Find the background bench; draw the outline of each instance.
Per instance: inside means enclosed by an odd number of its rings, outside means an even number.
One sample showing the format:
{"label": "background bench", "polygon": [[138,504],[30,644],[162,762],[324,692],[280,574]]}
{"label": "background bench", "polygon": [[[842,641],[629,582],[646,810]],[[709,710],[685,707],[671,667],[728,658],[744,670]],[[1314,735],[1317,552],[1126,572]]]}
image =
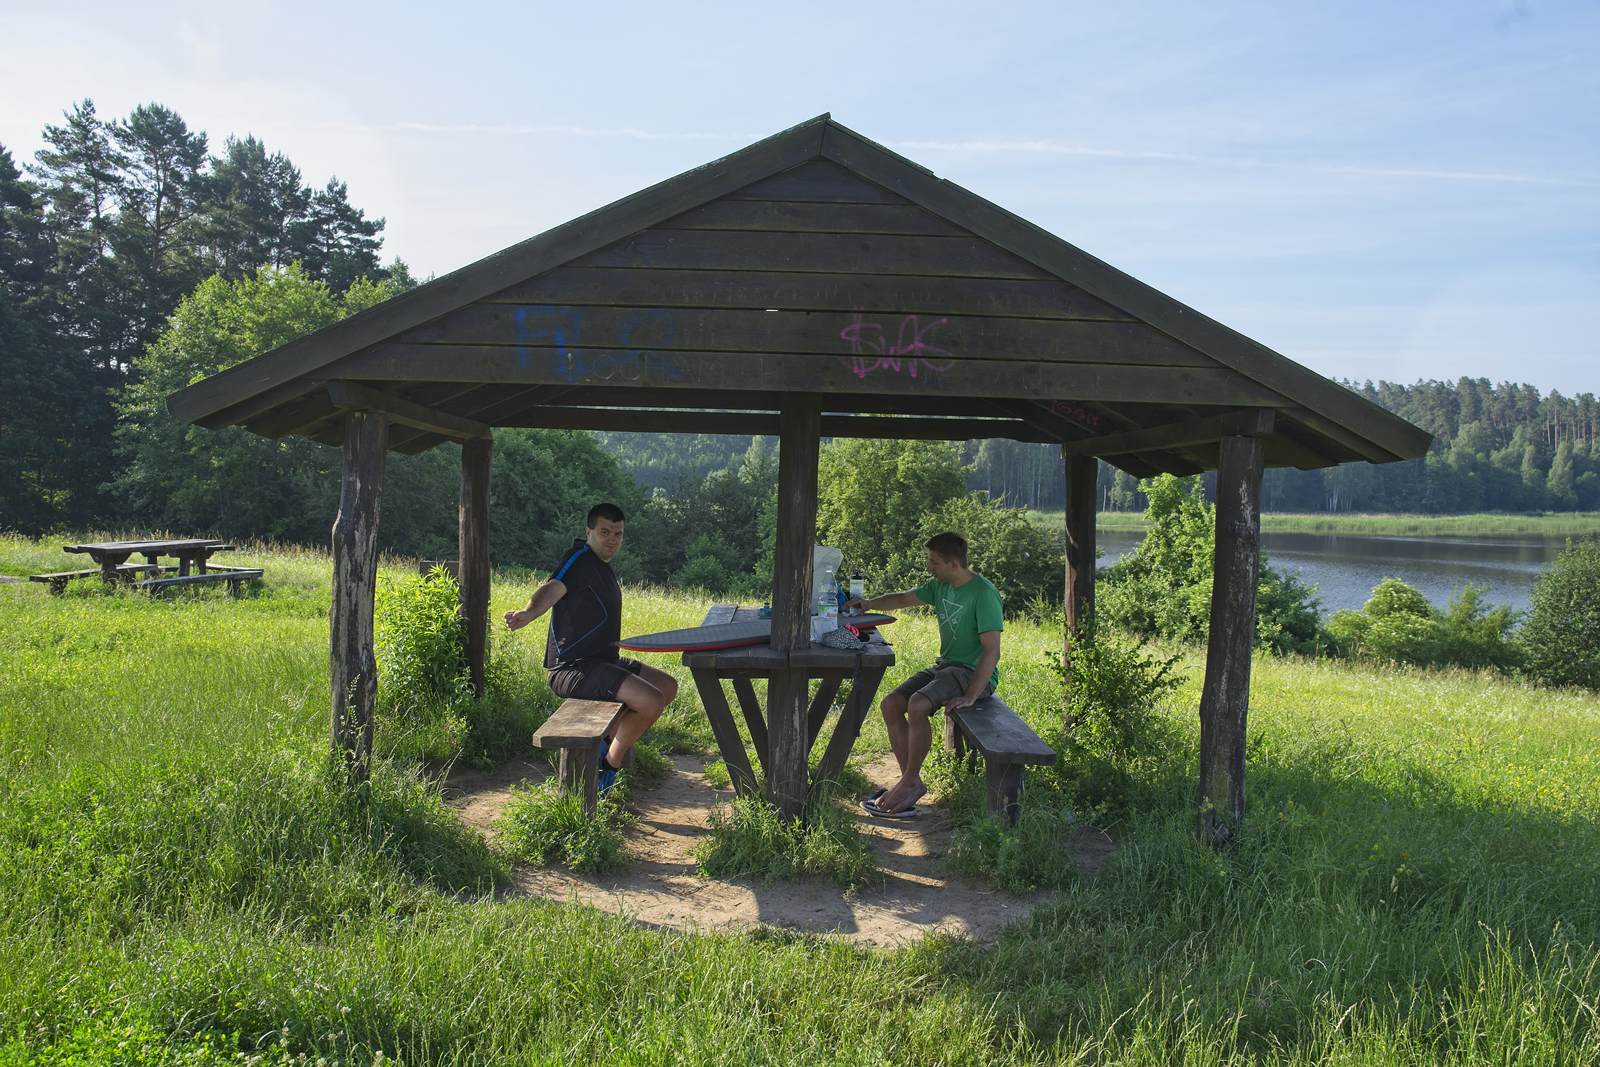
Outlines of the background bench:
{"label": "background bench", "polygon": [[969,707],[945,714],[945,746],[959,755],[966,751],[982,754],[986,765],[988,812],[993,815],[1003,815],[1012,826],[1019,818],[1024,766],[1054,763],[1057,755],[1024,721],[997,696],[990,696]]}
{"label": "background bench", "polygon": [[264,573],[262,569],[230,567],[223,567],[212,565],[203,573],[156,578],[135,582],[133,587],[159,596],[176,589],[227,582],[231,594],[238,597],[243,582],[260,580]]}
{"label": "background bench", "polygon": [[[57,594],[64,593],[67,583],[74,580],[95,577],[103,577],[105,572],[99,567],[88,569],[30,575],[28,580],[32,582],[49,583],[51,592]],[[165,569],[174,569],[148,564],[121,564],[116,569],[118,576],[149,575],[161,573]]]}
{"label": "background bench", "polygon": [[568,699],[532,734],[535,747],[559,749],[558,775],[562,792],[582,795],[585,814],[593,817],[597,806],[598,742],[610,732],[623,712],[623,705],[615,702]]}

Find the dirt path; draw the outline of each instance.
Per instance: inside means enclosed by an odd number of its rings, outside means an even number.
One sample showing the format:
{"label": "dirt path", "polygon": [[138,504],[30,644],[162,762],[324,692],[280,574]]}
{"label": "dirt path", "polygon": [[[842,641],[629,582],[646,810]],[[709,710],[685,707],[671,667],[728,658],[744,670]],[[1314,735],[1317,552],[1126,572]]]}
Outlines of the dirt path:
{"label": "dirt path", "polygon": [[[859,828],[868,834],[875,861],[887,880],[848,896],[833,883],[818,879],[768,883],[740,883],[702,878],[695,871],[691,851],[707,835],[706,820],[714,805],[731,798],[731,791],[718,793],[704,780],[702,758],[677,756],[666,780],[634,794],[640,820],[626,832],[625,842],[633,858],[626,868],[611,875],[585,876],[558,869],[515,868],[516,885],[524,894],[585,904],[651,925],[674,928],[745,929],[762,924],[798,931],[834,934],[871,946],[892,947],[940,929],[986,942],[1049,898],[1044,892],[1018,897],[972,880],[948,876],[943,861],[952,837],[949,818],[937,807],[924,806],[918,819],[896,824],[859,815]],[[446,799],[469,825],[492,837],[494,824],[516,785],[550,776],[544,765],[515,760],[489,772],[462,771],[452,775],[445,786]],[[1079,869],[1086,877],[1097,873],[1115,847],[1102,833],[1084,830],[1072,841]],[[888,759],[867,769],[875,781],[892,780],[893,762]]]}

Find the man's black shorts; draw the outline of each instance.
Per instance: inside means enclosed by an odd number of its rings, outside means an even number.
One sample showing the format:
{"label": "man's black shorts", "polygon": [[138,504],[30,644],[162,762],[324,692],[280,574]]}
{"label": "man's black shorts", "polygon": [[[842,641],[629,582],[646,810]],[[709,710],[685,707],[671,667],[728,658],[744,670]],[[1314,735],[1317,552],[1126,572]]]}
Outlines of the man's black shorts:
{"label": "man's black shorts", "polygon": [[558,665],[548,673],[548,683],[552,692],[563,698],[605,701],[615,701],[620,687],[629,676],[639,676],[643,666],[640,661],[628,658],[613,660],[590,659]]}

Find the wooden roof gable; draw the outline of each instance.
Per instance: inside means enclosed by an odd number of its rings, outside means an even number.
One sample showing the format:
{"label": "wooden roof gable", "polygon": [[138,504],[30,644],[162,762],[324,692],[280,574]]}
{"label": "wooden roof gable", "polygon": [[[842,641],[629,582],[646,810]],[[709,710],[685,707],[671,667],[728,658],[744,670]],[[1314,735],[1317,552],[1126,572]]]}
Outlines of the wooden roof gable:
{"label": "wooden roof gable", "polygon": [[379,407],[407,426],[392,446],[409,451],[511,425],[772,432],[783,393],[808,392],[827,396],[824,434],[1057,440],[1140,473],[1213,467],[1218,437],[1233,432],[1265,435],[1268,463],[1313,467],[1355,458],[1383,461],[1422,455],[1429,435],[1348,391],[830,120],[825,115],[591,213],[183,390],[168,399],[174,415],[207,426],[241,425],[271,435],[297,432],[333,443],[344,410]]}

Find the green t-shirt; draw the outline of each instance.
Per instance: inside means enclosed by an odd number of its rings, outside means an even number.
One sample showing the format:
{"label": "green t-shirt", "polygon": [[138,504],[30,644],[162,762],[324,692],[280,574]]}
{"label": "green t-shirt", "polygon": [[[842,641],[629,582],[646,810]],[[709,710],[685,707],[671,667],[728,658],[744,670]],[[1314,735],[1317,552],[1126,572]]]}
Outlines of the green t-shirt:
{"label": "green t-shirt", "polygon": [[[959,588],[932,578],[914,591],[918,600],[934,607],[938,618],[940,638],[940,659],[961,664],[975,670],[983,653],[979,633],[1003,630],[1002,601],[997,589],[981,575],[975,574]],[[994,685],[998,688],[1000,673],[997,665],[993,674]]]}

